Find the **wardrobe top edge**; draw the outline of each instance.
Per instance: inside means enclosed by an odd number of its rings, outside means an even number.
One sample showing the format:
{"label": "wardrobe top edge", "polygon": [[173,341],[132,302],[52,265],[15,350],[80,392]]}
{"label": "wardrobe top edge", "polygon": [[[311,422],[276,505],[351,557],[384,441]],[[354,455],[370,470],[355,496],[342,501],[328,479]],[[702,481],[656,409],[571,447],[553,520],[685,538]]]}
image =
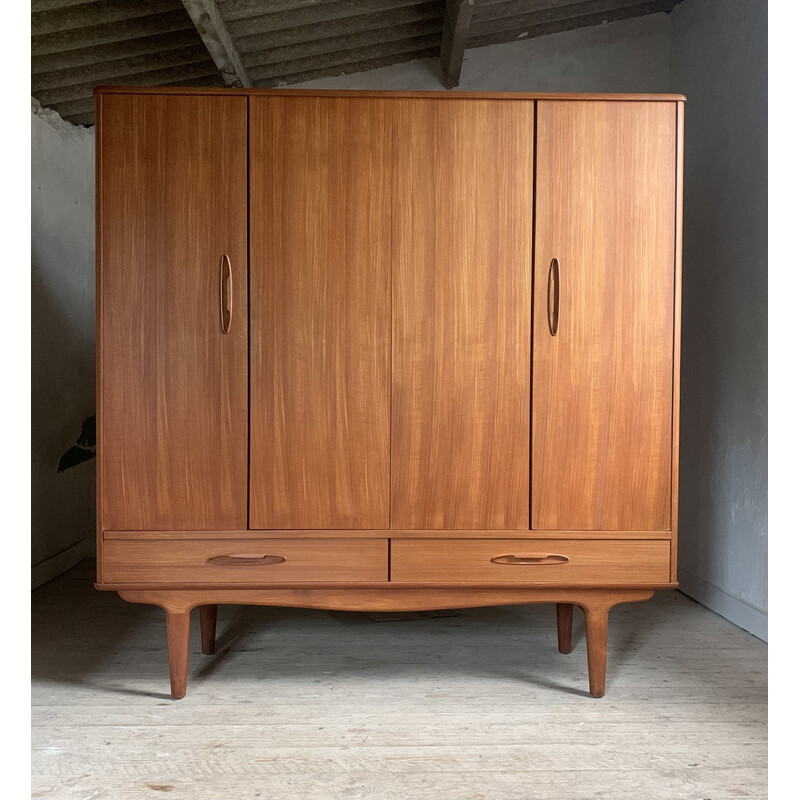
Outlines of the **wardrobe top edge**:
{"label": "wardrobe top edge", "polygon": [[190,95],[279,96],[362,97],[470,99],[539,100],[570,100],[686,102],[686,97],[681,94],[637,93],[576,93],[542,92],[527,93],[519,92],[458,92],[442,90],[432,91],[330,90],[298,89],[213,88],[209,87],[161,87],[97,86],[94,90],[95,97],[104,94],[145,94]]}

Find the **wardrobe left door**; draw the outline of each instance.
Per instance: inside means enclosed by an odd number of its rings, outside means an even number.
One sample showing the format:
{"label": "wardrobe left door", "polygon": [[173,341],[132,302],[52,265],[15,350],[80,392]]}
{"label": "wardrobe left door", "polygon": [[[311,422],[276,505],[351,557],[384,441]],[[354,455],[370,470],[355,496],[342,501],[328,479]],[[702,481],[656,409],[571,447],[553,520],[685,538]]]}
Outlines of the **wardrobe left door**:
{"label": "wardrobe left door", "polygon": [[248,377],[247,326],[247,97],[104,93],[98,96],[98,211],[99,452],[101,527],[111,530],[231,530],[247,528]]}

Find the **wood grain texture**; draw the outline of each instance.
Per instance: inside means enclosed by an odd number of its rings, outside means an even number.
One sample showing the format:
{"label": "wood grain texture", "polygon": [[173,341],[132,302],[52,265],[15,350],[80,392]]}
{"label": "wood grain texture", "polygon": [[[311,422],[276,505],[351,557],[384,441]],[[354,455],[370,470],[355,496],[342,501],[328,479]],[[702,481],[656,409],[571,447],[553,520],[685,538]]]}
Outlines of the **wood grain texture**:
{"label": "wood grain texture", "polygon": [[592,697],[599,698],[603,697],[605,693],[607,654],[608,620],[608,607],[590,607],[584,608],[590,693]]}
{"label": "wood grain texture", "polygon": [[195,87],[97,86],[94,90],[95,96],[110,94],[218,95],[233,95],[253,97],[310,97],[415,98],[434,98],[440,100],[483,100],[487,99],[528,101],[537,100],[608,101],[625,102],[686,102],[686,97],[681,94],[657,93],[614,93],[508,92],[422,91],[362,90],[288,89],[272,89]]}
{"label": "wood grain texture", "polygon": [[250,528],[389,528],[390,225],[391,131],[387,100],[258,97],[251,100],[251,485]]}
{"label": "wood grain texture", "polygon": [[173,612],[189,611],[203,604],[229,605],[234,604],[284,606],[288,607],[362,611],[404,611],[467,608],[530,603],[574,603],[585,609],[589,607],[609,608],[615,604],[648,600],[654,595],[654,587],[635,588],[627,587],[604,588],[594,587],[521,586],[517,587],[407,587],[386,585],[382,587],[319,587],[297,588],[268,587],[249,589],[214,587],[187,589],[159,587],[145,589],[123,588],[115,590],[126,602],[154,604]]}
{"label": "wood grain texture", "polygon": [[574,604],[566,603],[557,603],[556,606],[558,650],[561,654],[569,654],[572,649],[573,617]]}
{"label": "wood grain texture", "polygon": [[671,571],[671,580],[677,581],[677,556],[679,473],[680,382],[681,348],[682,273],[683,207],[684,180],[683,176],[684,154],[684,103],[676,103],[676,160],[675,273],[673,371],[673,422],[671,524],[672,536]]}
{"label": "wood grain texture", "polygon": [[[577,585],[582,584],[602,586],[667,582],[669,577],[670,540],[617,540],[595,540],[485,539],[481,540],[435,539],[417,540],[406,539],[391,541],[391,578],[393,582],[482,584]],[[501,555],[538,556],[549,554],[564,556],[569,560],[563,563],[513,564],[494,563],[492,559]]]}
{"label": "wood grain texture", "polygon": [[[247,527],[247,173],[247,100],[239,97],[217,97],[107,95],[100,108],[101,151],[99,196],[102,210],[100,247],[100,327],[101,355],[99,401],[101,425],[99,429],[100,513],[103,527],[136,529],[235,528]],[[233,266],[234,317],[229,335],[221,332],[219,306],[219,263],[226,252]]]}
{"label": "wood grain texture", "polygon": [[166,611],[166,621],[169,671],[171,694],[174,699],[182,699],[186,693],[188,670],[188,656],[190,637],[190,612],[176,612]]}
{"label": "wood grain texture", "polygon": [[[537,107],[537,193],[534,295],[532,449],[532,529],[669,530],[671,523],[672,460],[676,154],[675,106],[661,103],[577,102],[538,102]],[[553,257],[559,258],[561,279],[560,325],[557,337],[550,334],[547,318],[547,271]]]}
{"label": "wood grain texture", "polygon": [[[292,582],[387,581],[388,539],[363,539],[357,540],[337,539],[306,541],[298,538],[237,540],[229,537],[217,540],[190,540],[180,539],[156,541],[138,540],[114,540],[104,543],[104,576],[107,581],[117,583],[160,583],[173,584],[190,583],[210,586],[224,584],[270,584]],[[244,564],[228,564],[210,563],[208,559],[223,556],[258,556],[275,555],[285,558],[284,563]]]}
{"label": "wood grain texture", "polygon": [[[298,597],[300,602],[291,601],[285,604],[296,606],[348,609],[359,595],[355,609],[366,610],[378,605],[396,610],[402,606],[398,601],[406,598],[399,592],[388,592],[382,597],[380,590],[317,590],[311,588],[300,592],[291,591],[250,593],[242,591],[229,593],[207,589],[193,592],[173,590],[121,591],[119,596],[130,602],[152,603],[166,609],[170,675],[173,698],[181,698],[185,695],[189,636],[189,616],[192,608],[209,603],[243,602],[272,605],[280,597]],[[653,591],[617,589],[549,589],[541,587],[527,593],[525,600],[515,599],[516,593],[511,589],[483,591],[484,605],[495,605],[505,602],[550,602],[563,603],[568,597],[585,611],[590,695],[602,698],[605,688],[608,618],[609,609],[620,603],[641,601],[652,597]],[[456,600],[460,593],[428,589],[410,596],[414,608],[466,607]],[[474,603],[467,594],[466,606]],[[474,594],[481,590],[471,589]]]}
{"label": "wood grain texture", "polygon": [[[139,539],[161,540],[166,539],[209,539],[229,537],[237,539],[290,538],[316,539],[335,538],[381,538],[387,535],[387,529],[261,529],[263,530],[209,531],[188,530],[176,531],[104,531],[103,541]],[[391,529],[392,539],[405,538],[417,539],[424,538],[450,538],[463,539],[468,538],[531,539],[531,530],[509,529],[488,531],[484,529],[461,529],[453,530],[431,529]],[[536,539],[598,539],[598,531],[536,531]],[[662,540],[668,537],[665,532],[651,531],[614,531],[614,539],[653,539]]]}
{"label": "wood grain texture", "polygon": [[216,647],[216,625],[218,613],[218,606],[215,604],[206,605],[200,606],[201,638],[201,648],[203,653],[209,655],[214,654]]}
{"label": "wood grain texture", "polygon": [[531,235],[533,171],[533,104],[493,100],[479,101],[394,100],[396,119],[393,233],[392,350],[392,528],[528,528]]}
{"label": "wood grain texture", "polygon": [[[603,696],[609,607],[674,585],[677,451],[682,104],[599,96],[539,101],[534,308],[531,320],[534,103],[524,96],[467,96],[276,93],[155,93],[99,92],[98,203],[101,449],[124,466],[115,476],[101,459],[100,497],[129,513],[101,522],[102,563],[97,587],[166,609],[173,696],[185,693],[190,609],[200,605],[203,651],[213,652],[215,607],[229,603],[392,611],[523,603],[557,603],[559,647],[568,649],[567,619],[574,603],[585,610],[591,694]],[[235,270],[246,259],[247,114],[250,103],[251,269],[251,517],[247,519],[248,402],[246,284]],[[234,326],[221,337],[219,257],[225,251],[233,261]],[[547,330],[547,267],[554,256],[562,267],[559,335]],[[217,249],[221,225],[239,236],[232,245]],[[211,293],[198,267],[212,251]],[[217,339],[200,328],[208,306]],[[234,380],[220,390],[216,376]]]}
{"label": "wood grain texture", "polygon": [[103,305],[102,301],[103,291],[102,269],[103,261],[103,220],[104,214],[102,169],[103,149],[103,95],[98,93],[95,98],[95,236],[95,381],[96,437],[97,444],[95,478],[95,520],[96,574],[97,582],[102,583],[104,579],[102,572],[103,522],[103,502],[104,490],[102,460],[102,428],[104,416],[103,405]]}

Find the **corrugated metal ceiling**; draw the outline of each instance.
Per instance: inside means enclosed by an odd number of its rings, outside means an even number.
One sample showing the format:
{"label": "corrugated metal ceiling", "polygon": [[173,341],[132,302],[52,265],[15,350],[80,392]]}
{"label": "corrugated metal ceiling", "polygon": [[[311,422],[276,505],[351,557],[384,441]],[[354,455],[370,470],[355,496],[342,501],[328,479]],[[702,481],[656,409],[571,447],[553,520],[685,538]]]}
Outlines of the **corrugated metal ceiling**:
{"label": "corrugated metal ceiling", "polygon": [[[630,17],[671,10],[680,0],[584,0],[426,0],[273,0],[57,0],[32,0],[32,95],[73,123],[94,124],[93,87],[99,84],[223,86],[227,83],[268,87],[283,86],[332,75],[365,71],[410,60],[449,56],[455,72],[450,81],[457,81],[463,48],[519,40]],[[447,48],[443,44],[444,26],[451,26]]]}

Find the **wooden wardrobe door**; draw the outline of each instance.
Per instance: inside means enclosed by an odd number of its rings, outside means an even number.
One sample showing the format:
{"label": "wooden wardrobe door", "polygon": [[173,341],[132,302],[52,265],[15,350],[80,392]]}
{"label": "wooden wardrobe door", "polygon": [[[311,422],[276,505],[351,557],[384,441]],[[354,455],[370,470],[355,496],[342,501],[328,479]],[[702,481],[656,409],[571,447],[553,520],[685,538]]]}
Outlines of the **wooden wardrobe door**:
{"label": "wooden wardrobe door", "polygon": [[372,98],[254,97],[250,100],[251,292],[251,486],[250,525],[254,528],[387,528],[389,521],[390,206],[391,152],[390,101]]}
{"label": "wooden wardrobe door", "polygon": [[529,444],[531,277],[534,105],[524,101],[404,99],[396,101],[394,208],[393,217],[392,480],[392,527],[398,529],[509,529],[529,527]]}
{"label": "wooden wardrobe door", "polygon": [[[247,522],[247,99],[238,97],[130,95],[104,93],[98,105],[99,252],[100,412],[100,463],[102,487],[102,524],[105,529],[243,529]],[[228,334],[221,325],[221,259],[229,257],[232,275],[232,316]]]}
{"label": "wooden wardrobe door", "polygon": [[[538,101],[532,416],[532,528],[555,530],[665,530],[670,529],[676,173],[676,105],[668,102]],[[551,260],[557,259],[560,289],[557,335],[550,331],[548,295],[555,304],[556,270]]]}

